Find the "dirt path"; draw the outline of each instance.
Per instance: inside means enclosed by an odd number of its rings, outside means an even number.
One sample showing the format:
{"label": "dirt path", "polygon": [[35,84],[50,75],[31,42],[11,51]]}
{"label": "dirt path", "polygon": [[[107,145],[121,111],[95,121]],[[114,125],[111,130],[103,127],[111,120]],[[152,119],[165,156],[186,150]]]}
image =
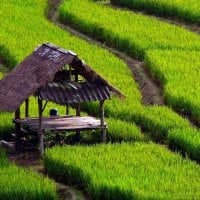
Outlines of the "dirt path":
{"label": "dirt path", "polygon": [[89,37],[70,27],[69,25],[60,23],[58,19],[58,16],[57,9],[61,1],[62,0],[49,0],[49,7],[50,9],[47,16],[49,20],[63,29],[72,34],[78,36],[78,37],[83,39],[90,43],[96,44],[102,48],[106,49],[118,57],[126,63],[132,71],[134,78],[138,85],[142,95],[142,103],[146,105],[150,105],[154,104],[159,105],[163,105],[164,103],[164,99],[162,95],[162,87],[154,81],[151,75],[147,69],[144,64],[144,62],[134,59],[122,53],[103,44]]}
{"label": "dirt path", "polygon": [[[8,154],[8,157],[10,161],[16,164],[16,165],[24,168],[33,170],[39,173],[44,176],[48,176],[47,175],[45,172],[45,170],[41,160],[40,161],[39,152],[27,152],[25,153],[18,153]],[[88,199],[82,192],[78,190],[73,187],[71,187],[60,182],[53,180],[55,179],[51,177],[52,180],[56,183],[57,187],[58,199],[61,200],[88,200]],[[48,178],[50,178],[49,175]]]}

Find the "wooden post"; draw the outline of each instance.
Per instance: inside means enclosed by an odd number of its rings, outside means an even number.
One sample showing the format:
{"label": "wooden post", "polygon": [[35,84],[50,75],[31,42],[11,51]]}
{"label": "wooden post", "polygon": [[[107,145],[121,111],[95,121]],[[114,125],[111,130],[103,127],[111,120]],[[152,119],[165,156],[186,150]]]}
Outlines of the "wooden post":
{"label": "wooden post", "polygon": [[[77,103],[76,106],[76,116],[80,116],[81,114],[80,104]],[[80,141],[80,131],[76,131],[76,137],[77,141]]]}
{"label": "wooden post", "polygon": [[69,104],[67,104],[66,107],[66,115],[69,115]]}
{"label": "wooden post", "polygon": [[42,101],[39,97],[38,95],[38,105],[39,121],[39,132],[38,132],[40,139],[39,137],[40,145],[40,154],[42,158],[44,154],[44,134],[43,129],[42,114]]}
{"label": "wooden post", "polygon": [[[16,137],[16,143],[15,147],[16,151],[21,151],[21,134],[20,129],[21,131],[21,127],[20,123],[15,123],[15,127],[16,135],[17,139]],[[15,112],[15,120],[18,119],[20,119],[20,106]]]}
{"label": "wooden post", "polygon": [[76,105],[76,116],[81,116],[81,111],[80,104],[78,102]]}
{"label": "wooden post", "polygon": [[25,116],[26,118],[29,117],[29,98],[27,98],[27,100],[25,102]]}
{"label": "wooden post", "polygon": [[69,66],[69,81],[71,84],[71,77],[72,75],[71,66]]}
{"label": "wooden post", "polygon": [[15,119],[20,119],[20,106],[15,112]]}
{"label": "wooden post", "polygon": [[76,70],[75,75],[75,81],[78,82],[78,74]]}
{"label": "wooden post", "polygon": [[106,142],[106,128],[104,128],[105,124],[104,123],[104,108],[103,103],[104,105],[104,100],[102,101],[100,101],[100,117],[102,129],[102,141],[105,142]]}

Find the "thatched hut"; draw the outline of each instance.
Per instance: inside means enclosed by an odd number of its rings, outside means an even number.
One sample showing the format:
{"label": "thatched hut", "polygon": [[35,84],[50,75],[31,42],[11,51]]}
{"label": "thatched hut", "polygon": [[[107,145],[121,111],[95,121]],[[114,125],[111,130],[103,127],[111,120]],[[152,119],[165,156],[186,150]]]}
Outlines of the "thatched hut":
{"label": "thatched hut", "polygon": [[[111,85],[81,60],[76,54],[72,52],[48,43],[46,43],[39,46],[32,54],[27,57],[8,74],[5,78],[0,81],[0,111],[15,112],[15,118],[14,122],[16,126],[17,140],[19,143],[20,139],[20,132],[22,125],[38,132],[40,136],[40,147],[41,155],[43,155],[44,147],[43,139],[45,131],[65,131],[74,130],[78,132],[82,130],[95,129],[102,129],[102,139],[106,141],[106,126],[104,120],[104,113],[103,104],[105,100],[110,99],[112,94],[123,97],[120,91]],[[80,103],[89,101],[100,101],[100,120],[93,117],[80,117]],[[51,101],[66,106],[66,116],[43,117],[43,113],[46,103],[43,106],[43,101]],[[29,97],[34,94],[38,100],[38,117],[29,117]],[[76,116],[68,116],[68,106],[71,105],[76,108]],[[25,117],[23,120],[20,116],[20,107],[23,102],[25,102]]]}

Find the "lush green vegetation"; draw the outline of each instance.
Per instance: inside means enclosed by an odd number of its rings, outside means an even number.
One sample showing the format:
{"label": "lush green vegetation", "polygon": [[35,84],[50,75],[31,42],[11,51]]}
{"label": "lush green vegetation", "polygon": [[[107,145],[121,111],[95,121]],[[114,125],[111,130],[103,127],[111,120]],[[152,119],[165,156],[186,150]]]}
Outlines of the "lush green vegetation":
{"label": "lush green vegetation", "polygon": [[146,64],[161,82],[164,86],[164,95],[166,100],[168,104],[178,111],[188,115],[192,115],[196,121],[200,120],[200,101],[199,96],[200,90],[199,86],[200,82],[199,78],[200,70],[200,51],[164,51],[156,50],[154,51],[148,51],[145,57]]}
{"label": "lush green vegetation", "polygon": [[158,15],[167,16],[174,16],[186,21],[199,24],[200,22],[200,1],[198,0],[149,0],[111,0],[111,3],[116,4],[114,5],[124,6],[128,7],[132,9],[137,9],[144,10],[151,13]]}
{"label": "lush green vegetation", "polygon": [[108,126],[107,133],[108,141],[114,142],[131,141],[141,141],[145,139],[143,134],[142,134],[140,130],[134,123],[130,123],[123,121],[115,119],[110,118],[105,120],[108,122]]}
{"label": "lush green vegetation", "polygon": [[[174,48],[180,48],[180,46],[175,47],[176,45],[169,47],[170,41],[174,41],[173,45],[177,42],[180,43],[184,34],[191,34],[184,30],[168,24],[159,22],[159,21],[136,14],[130,12],[115,10],[106,7],[86,0],[82,1],[77,0],[75,1],[68,0],[60,7],[59,11],[61,20],[65,22],[66,21],[82,31],[95,37],[98,37],[107,41],[119,41],[116,43],[119,50],[124,45],[120,46],[125,41],[121,38],[128,38],[124,44],[126,48],[130,44],[137,41],[142,49],[143,43],[149,42],[152,46],[149,48],[155,48],[164,49],[160,45],[156,46],[154,45],[157,40],[152,36],[152,32],[162,45],[166,45],[165,48],[173,49]],[[128,101],[116,110],[118,102],[112,101],[112,105],[107,104],[107,116],[116,117],[128,121],[134,121],[141,126],[142,130],[146,132],[150,132],[152,137],[156,141],[163,141],[168,139],[168,134],[171,129],[189,126],[186,122],[181,121],[174,115],[166,110],[166,108],[156,107],[156,106],[143,109],[138,103],[133,105]],[[96,110],[96,106],[87,106],[86,110],[90,113],[94,114]],[[159,32],[165,30],[165,34],[170,34],[164,37],[168,43],[164,43]],[[141,38],[137,36],[137,31],[133,28],[138,28]],[[183,45],[186,49],[188,48],[186,40]],[[116,23],[120,24],[120,27],[112,24]],[[194,134],[192,134],[193,141],[195,139]],[[83,11],[88,8],[89,12]],[[134,93],[128,97],[133,96],[134,100]],[[109,34],[109,32],[115,33],[117,34]],[[112,80],[116,79],[113,75]],[[158,31],[158,25],[161,27]],[[130,35],[129,39],[126,34]],[[99,14],[103,12],[103,16]],[[156,35],[157,31],[160,35]],[[196,35],[194,36],[198,38],[200,38]],[[180,106],[182,110],[184,108]],[[125,86],[124,89],[128,87]],[[178,105],[176,101],[176,105]]]}
{"label": "lush green vegetation", "polygon": [[8,161],[4,152],[0,148],[0,199],[7,200],[15,199],[20,200],[39,200],[37,199],[46,200],[52,200],[57,199],[56,192],[56,188],[55,184],[46,178],[39,175],[31,171],[28,171],[18,167],[8,162]]}
{"label": "lush green vegetation", "polygon": [[143,58],[146,50],[153,49],[189,49],[200,50],[200,38],[197,34],[190,32],[187,30],[168,23],[162,22],[151,17],[147,17],[142,15],[127,11],[117,10],[104,6],[104,5],[95,3],[89,0],[65,0],[59,9],[59,16],[62,21],[70,24],[74,27],[89,35],[98,39],[101,41],[104,41],[110,46],[118,47],[117,48],[126,52],[132,56],[136,56],[140,58]]}
{"label": "lush green vegetation", "polygon": [[169,134],[168,141],[170,148],[176,150],[181,151],[184,156],[189,156],[187,157],[193,158],[198,161],[200,161],[200,135],[198,130],[194,129],[189,128],[191,129],[178,129],[172,130]]}
{"label": "lush green vegetation", "polygon": [[[6,1],[1,0],[0,2],[2,8],[0,12],[1,22],[1,42],[0,55],[3,56],[11,68],[23,59],[40,43],[48,41],[68,49],[78,52],[79,56],[82,58],[113,85],[119,88],[126,97],[126,99],[122,102],[115,98],[111,101],[107,101],[105,105],[105,115],[108,117],[117,118],[130,123],[134,122],[141,127],[142,131],[150,133],[153,139],[157,141],[167,140],[169,131],[172,129],[181,128],[186,128],[190,127],[189,123],[168,108],[163,106],[152,106],[146,107],[141,105],[141,95],[136,84],[133,79],[128,67],[124,63],[107,51],[100,48],[95,45],[88,44],[88,43],[69,34],[46,20],[44,13],[47,8],[47,2],[40,0],[37,1],[31,0],[26,1],[18,0],[14,2],[10,0]],[[186,41],[184,40],[191,36],[190,43],[186,43],[192,45],[191,48],[193,48],[193,43],[198,48],[198,36],[181,29],[166,24],[167,27],[174,27],[172,28],[167,28],[168,32],[173,30],[179,34],[179,30],[184,36],[179,40],[176,38],[180,43]],[[83,108],[91,114],[97,114],[98,110],[96,107],[100,105],[94,104],[85,105]],[[31,115],[34,116],[37,112],[37,106],[35,103],[31,103]],[[9,126],[11,125],[11,115],[9,115],[10,119],[6,114],[2,121],[6,121]],[[150,23],[149,20],[159,24],[159,22],[146,17],[144,23]],[[6,133],[8,126],[2,124],[1,128],[2,132]],[[64,113],[64,108],[59,108],[60,113]],[[145,41],[146,37],[143,40],[141,36],[141,42]],[[115,136],[121,131],[119,129],[115,135]],[[143,18],[142,16],[138,15],[139,19]],[[46,110],[48,110],[52,104],[49,105]],[[132,15],[128,12],[127,17]],[[166,27],[162,22],[162,26]],[[121,125],[117,126],[121,129]],[[149,39],[147,43],[151,42]],[[18,38],[24,38],[21,40]]]}
{"label": "lush green vegetation", "polygon": [[55,176],[59,176],[72,183],[80,184],[89,194],[92,199],[125,199],[167,199],[200,199],[199,183],[200,177],[199,170],[200,172],[200,166],[188,160],[183,160],[180,155],[175,155],[165,148],[155,144],[149,143],[150,144],[141,143],[127,144],[123,143],[121,144],[104,144],[93,146],[58,147],[47,150],[44,160],[45,167],[49,173]]}
{"label": "lush green vegetation", "polygon": [[[25,1],[19,0],[0,0],[1,7],[0,14],[0,57],[3,57],[10,69],[26,57],[39,44],[47,41],[74,51],[112,84],[120,89],[126,98],[123,102],[116,98],[105,103],[105,114],[109,125],[108,136],[111,141],[136,141],[146,139],[139,129],[134,123],[141,127],[141,130],[150,134],[154,141],[167,142],[172,149],[181,151],[185,155],[199,161],[199,131],[191,127],[187,120],[181,117],[165,106],[152,106],[146,107],[141,104],[141,95],[127,66],[109,52],[75,37],[46,20],[45,14],[47,10],[47,0],[29,0]],[[141,143],[129,144],[121,144],[114,144],[90,146],[59,147],[47,150],[44,162],[46,168],[52,175],[61,176],[73,183],[81,184],[92,197],[98,199],[200,199],[199,186],[199,165],[177,155],[158,145]],[[63,21],[70,18],[70,23],[95,37],[130,54],[143,58],[148,49],[179,49],[200,50],[200,37],[183,29],[150,18],[124,11],[117,11],[88,1],[68,0],[60,8],[60,16]],[[9,163],[0,150],[0,174],[2,182],[0,188],[0,199],[48,199],[56,199],[54,184],[32,172],[28,172]],[[4,113],[0,115],[0,132],[7,136],[10,130],[12,114]],[[82,108],[90,114],[97,114],[99,105],[95,103],[82,105]],[[37,113],[37,106],[35,99],[31,98],[30,114],[34,117]],[[46,109],[45,115],[49,114],[48,109],[56,106],[50,102]],[[65,114],[65,108],[59,106],[59,114]],[[85,5],[87,10],[83,10]]]}

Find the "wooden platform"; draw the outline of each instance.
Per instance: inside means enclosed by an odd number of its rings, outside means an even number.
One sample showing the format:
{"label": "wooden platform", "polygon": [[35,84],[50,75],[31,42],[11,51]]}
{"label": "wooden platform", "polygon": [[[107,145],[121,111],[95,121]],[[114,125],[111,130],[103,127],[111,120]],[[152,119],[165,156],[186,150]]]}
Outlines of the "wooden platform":
{"label": "wooden platform", "polygon": [[[57,117],[46,117],[42,119],[43,127],[43,131],[45,132],[49,132],[54,131],[52,132],[69,131],[76,131],[87,130],[102,129],[106,129],[106,125],[102,126],[100,120],[97,119],[93,117],[88,116],[84,117],[70,116],[61,116]],[[29,129],[29,130],[39,132],[39,118],[27,118],[23,119],[18,119],[13,121],[18,124],[19,124],[23,127]]]}

